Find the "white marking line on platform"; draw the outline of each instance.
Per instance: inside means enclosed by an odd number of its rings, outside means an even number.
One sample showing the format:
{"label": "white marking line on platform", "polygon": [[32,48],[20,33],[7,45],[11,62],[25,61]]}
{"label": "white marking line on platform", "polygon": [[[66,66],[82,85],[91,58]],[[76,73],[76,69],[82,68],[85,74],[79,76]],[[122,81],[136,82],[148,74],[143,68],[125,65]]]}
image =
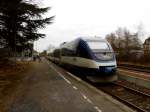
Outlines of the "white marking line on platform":
{"label": "white marking line on platform", "polygon": [[85,100],[86,98],[87,100],[86,94],[85,96],[82,92],[81,94]]}
{"label": "white marking line on platform", "polygon": [[47,62],[47,63],[50,67],[51,68],[57,72],[57,70],[51,65]]}
{"label": "white marking line on platform", "polygon": [[73,75],[72,73],[68,72],[67,73],[79,81],[81,81],[81,79]]}
{"label": "white marking line on platform", "polygon": [[56,72],[69,84],[71,84],[71,82],[67,79],[59,72]]}
{"label": "white marking line on platform", "polygon": [[51,65],[52,69],[54,69],[57,73],[57,70],[52,66]]}
{"label": "white marking line on platform", "polygon": [[[71,84],[71,82],[67,79],[59,72],[51,65],[47,62],[47,64],[61,76],[67,83]],[[88,98],[87,97],[87,96],[82,93],[81,92],[82,97],[88,102],[92,104],[94,103]],[[70,75],[71,75],[79,81],[81,81],[81,79],[77,77],[76,77],[72,74],[70,72],[66,72]],[[103,112],[96,106],[93,107],[99,112]],[[76,90],[79,89],[75,86],[72,87]]]}
{"label": "white marking line on platform", "polygon": [[46,61],[50,68],[54,69],[56,72],[56,69]]}
{"label": "white marking line on platform", "polygon": [[87,97],[87,102],[88,102],[92,104],[94,103],[89,99]]}
{"label": "white marking line on platform", "polygon": [[99,112],[103,112],[96,106],[93,107]]}
{"label": "white marking line on platform", "polygon": [[76,90],[79,89],[75,86],[72,87]]}
{"label": "white marking line on platform", "polygon": [[59,72],[52,66],[47,62],[47,64],[59,74],[68,84],[71,84],[71,82],[67,79]]}

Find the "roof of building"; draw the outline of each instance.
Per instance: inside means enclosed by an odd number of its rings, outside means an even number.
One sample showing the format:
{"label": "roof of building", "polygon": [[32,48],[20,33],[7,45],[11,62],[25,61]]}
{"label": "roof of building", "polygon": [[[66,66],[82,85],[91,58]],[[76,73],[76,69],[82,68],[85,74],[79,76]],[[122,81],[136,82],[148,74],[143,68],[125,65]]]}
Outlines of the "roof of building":
{"label": "roof of building", "polygon": [[144,45],[148,45],[146,44],[150,45],[150,37],[149,37],[145,40]]}

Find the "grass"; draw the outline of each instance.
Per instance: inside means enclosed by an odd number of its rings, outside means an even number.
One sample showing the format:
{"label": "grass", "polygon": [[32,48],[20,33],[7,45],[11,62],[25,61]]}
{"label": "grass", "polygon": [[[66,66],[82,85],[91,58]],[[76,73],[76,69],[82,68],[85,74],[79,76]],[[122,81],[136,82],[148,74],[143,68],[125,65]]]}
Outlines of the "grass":
{"label": "grass", "polygon": [[3,66],[1,61],[0,68],[0,98],[4,96],[5,95],[9,94],[8,90],[17,84],[17,82],[23,78],[24,76],[23,74],[28,71],[28,70],[30,67],[31,63],[29,62],[17,62],[15,63],[11,61],[8,61],[4,63],[3,61]]}

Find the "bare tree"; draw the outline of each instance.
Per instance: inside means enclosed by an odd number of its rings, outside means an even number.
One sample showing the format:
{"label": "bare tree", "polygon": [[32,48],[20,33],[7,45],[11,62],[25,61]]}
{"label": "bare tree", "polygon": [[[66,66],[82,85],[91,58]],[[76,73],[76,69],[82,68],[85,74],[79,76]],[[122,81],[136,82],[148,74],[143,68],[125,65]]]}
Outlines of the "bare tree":
{"label": "bare tree", "polygon": [[115,34],[116,33],[113,33],[106,35],[106,38],[111,45],[114,50],[116,50],[117,46],[116,48],[116,42],[117,38]]}
{"label": "bare tree", "polygon": [[133,33],[131,32],[126,28],[120,28],[122,27],[118,28],[115,32],[116,33],[111,33],[107,35],[106,34],[106,38],[110,43],[116,52],[118,52],[119,55],[118,56],[119,59],[126,61],[132,59],[131,54],[131,52],[137,50],[141,49],[142,44],[139,38],[137,33]]}
{"label": "bare tree", "polygon": [[145,33],[146,34],[144,26],[142,22],[141,23],[140,22],[138,26],[137,24],[137,34],[138,38],[142,38],[145,37]]}
{"label": "bare tree", "polygon": [[116,45],[117,43],[118,49],[119,50],[121,50],[123,46],[123,42],[124,32],[124,28],[119,27],[115,32],[117,36],[118,39]]}

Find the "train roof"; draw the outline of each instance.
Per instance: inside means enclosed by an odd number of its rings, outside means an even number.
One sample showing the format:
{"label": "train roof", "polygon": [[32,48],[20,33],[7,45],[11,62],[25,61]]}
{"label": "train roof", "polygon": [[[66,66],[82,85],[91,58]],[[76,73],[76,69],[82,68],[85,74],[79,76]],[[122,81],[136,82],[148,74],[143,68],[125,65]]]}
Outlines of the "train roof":
{"label": "train roof", "polygon": [[107,41],[101,37],[94,36],[96,37],[80,37],[78,38],[86,41]]}
{"label": "train roof", "polygon": [[98,42],[96,41],[101,41],[108,42],[106,40],[100,37],[79,37],[69,42],[62,42],[64,43],[60,44],[60,48],[65,48],[63,47],[72,48],[70,49],[76,48],[76,47],[78,44],[80,40],[87,41],[93,41]]}
{"label": "train roof", "polygon": [[105,41],[107,40],[100,37],[94,37],[90,36],[92,37],[79,37],[69,42],[64,42],[59,45],[62,46],[66,44],[74,42],[78,42],[79,40],[90,41]]}

